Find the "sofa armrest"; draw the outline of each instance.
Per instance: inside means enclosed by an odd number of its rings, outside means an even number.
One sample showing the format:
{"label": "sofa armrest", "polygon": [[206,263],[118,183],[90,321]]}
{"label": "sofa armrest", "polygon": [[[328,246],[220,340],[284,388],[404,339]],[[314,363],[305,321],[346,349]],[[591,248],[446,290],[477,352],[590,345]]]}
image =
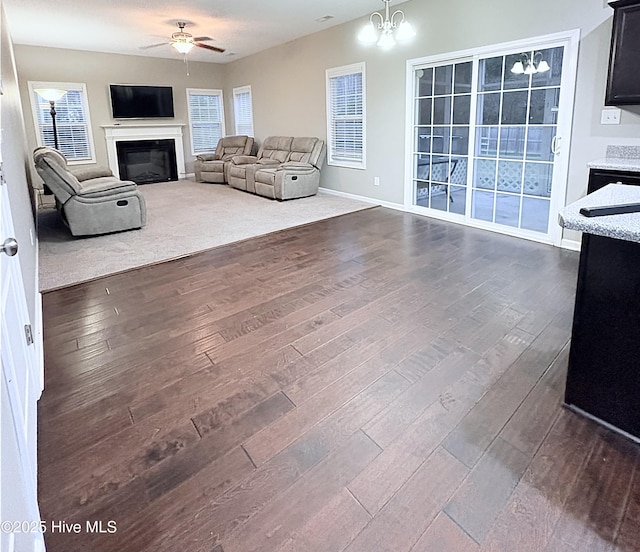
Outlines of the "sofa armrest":
{"label": "sofa armrest", "polygon": [[287,162],[280,165],[277,170],[298,171],[308,171],[318,168],[313,165],[308,163],[300,162]]}
{"label": "sofa armrest", "polygon": [[257,156],[239,155],[232,157],[232,161],[235,165],[250,164],[256,163],[258,160]]}
{"label": "sofa armrest", "polygon": [[200,161],[206,162],[207,161],[213,161],[218,159],[217,155],[214,153],[209,153],[207,154],[200,154],[196,156],[196,159]]}
{"label": "sofa armrest", "polygon": [[109,168],[102,166],[93,166],[91,167],[69,167],[68,169],[70,173],[74,175],[79,182],[90,180],[95,178],[110,177],[114,176],[112,172]]}
{"label": "sofa armrest", "polygon": [[278,167],[282,165],[282,162],[276,159],[266,158],[261,158],[257,163],[261,166],[267,168],[271,168]]}

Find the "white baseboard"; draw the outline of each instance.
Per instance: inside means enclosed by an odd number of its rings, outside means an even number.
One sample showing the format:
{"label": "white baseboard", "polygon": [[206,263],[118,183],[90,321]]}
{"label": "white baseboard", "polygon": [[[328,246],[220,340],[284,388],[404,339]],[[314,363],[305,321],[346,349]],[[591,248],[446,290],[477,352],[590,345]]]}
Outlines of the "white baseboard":
{"label": "white baseboard", "polygon": [[[411,209],[406,209],[404,205],[396,203],[375,199],[368,197],[335,190],[322,187],[318,189],[324,193],[352,199],[397,210],[411,213]],[[560,245],[561,248],[576,251],[580,251],[581,247],[581,242],[576,240],[562,239]]]}
{"label": "white baseboard", "polygon": [[581,249],[581,242],[579,241],[566,239],[562,239],[561,242],[560,247],[563,248],[575,251],[580,251]]}
{"label": "white baseboard", "polygon": [[406,211],[404,205],[396,203],[371,198],[354,194],[349,193],[321,187],[318,189],[324,193],[338,196],[356,200],[397,210]]}

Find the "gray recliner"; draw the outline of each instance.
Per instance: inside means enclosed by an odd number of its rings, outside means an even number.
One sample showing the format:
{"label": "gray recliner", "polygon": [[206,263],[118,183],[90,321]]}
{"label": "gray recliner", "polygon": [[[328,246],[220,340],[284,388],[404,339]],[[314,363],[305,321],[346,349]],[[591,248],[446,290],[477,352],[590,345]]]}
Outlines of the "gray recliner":
{"label": "gray recliner", "polygon": [[195,178],[197,182],[224,183],[228,182],[228,168],[232,158],[237,155],[249,155],[253,152],[254,138],[244,135],[228,136],[221,138],[218,142],[215,153],[209,154],[201,154],[197,156],[194,165]]}
{"label": "gray recliner", "polygon": [[55,196],[56,206],[64,221],[74,236],[96,235],[141,228],[146,224],[146,208],[144,198],[134,182],[118,180],[108,168],[99,166],[68,167],[66,158],[60,151],[49,147],[39,147],[34,152],[33,157],[37,172]]}

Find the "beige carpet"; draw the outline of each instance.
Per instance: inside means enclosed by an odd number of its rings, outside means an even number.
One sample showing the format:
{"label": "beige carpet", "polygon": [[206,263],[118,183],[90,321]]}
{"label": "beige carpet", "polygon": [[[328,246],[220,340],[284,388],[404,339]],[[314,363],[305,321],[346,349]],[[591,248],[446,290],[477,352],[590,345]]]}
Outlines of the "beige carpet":
{"label": "beige carpet", "polygon": [[147,225],[144,229],[87,238],[73,238],[54,209],[40,209],[38,216],[40,290],[45,291],[67,286],[125,270],[183,256],[233,242],[371,207],[371,204],[322,193],[312,197],[280,202],[253,195],[222,185],[198,183],[188,180],[177,182],[140,185],[147,204]]}

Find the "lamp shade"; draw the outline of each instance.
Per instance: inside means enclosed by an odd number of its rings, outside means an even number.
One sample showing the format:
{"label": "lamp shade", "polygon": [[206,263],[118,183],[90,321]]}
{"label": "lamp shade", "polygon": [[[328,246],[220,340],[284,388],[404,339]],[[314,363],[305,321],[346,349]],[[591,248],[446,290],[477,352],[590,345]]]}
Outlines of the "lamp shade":
{"label": "lamp shade", "polygon": [[67,92],[66,90],[54,89],[35,89],[35,92],[44,99],[50,102],[55,102],[61,99]]}

